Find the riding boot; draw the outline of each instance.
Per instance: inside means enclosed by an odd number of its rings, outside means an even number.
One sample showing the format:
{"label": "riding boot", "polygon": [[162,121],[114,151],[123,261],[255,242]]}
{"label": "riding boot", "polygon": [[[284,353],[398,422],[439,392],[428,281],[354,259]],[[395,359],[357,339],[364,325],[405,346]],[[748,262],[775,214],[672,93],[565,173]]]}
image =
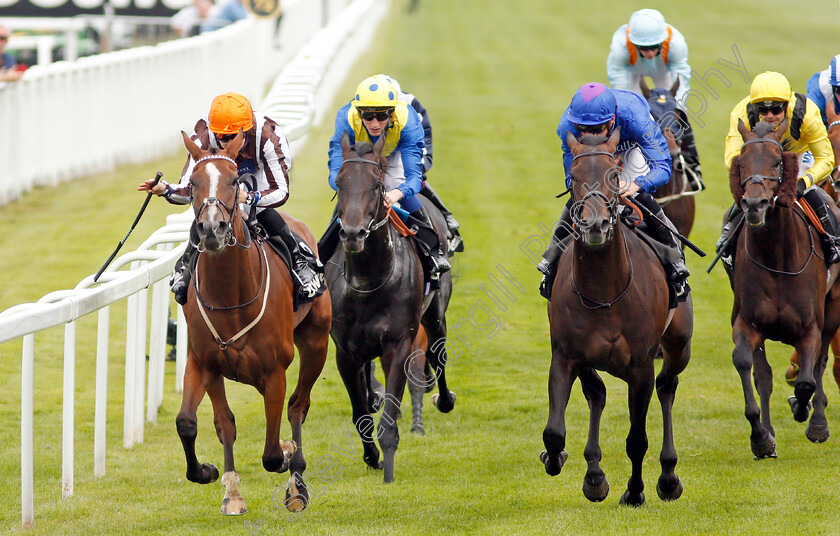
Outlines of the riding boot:
{"label": "riding boot", "polygon": [[424,196],[431,201],[434,206],[439,210],[444,217],[447,225],[449,238],[449,253],[460,252],[464,252],[464,247],[463,240],[458,230],[460,225],[454,218],[452,214],[447,208],[428,182],[424,181],[424,185],[420,192]]}
{"label": "riding boot", "polygon": [[326,229],[318,243],[319,256],[326,261],[330,259],[335,252],[339,242],[339,234],[341,227],[339,219],[336,213],[334,212]]}
{"label": "riding boot", "polygon": [[840,238],[838,238],[838,231],[840,231],[836,217],[828,204],[832,200],[820,187],[812,187],[803,196],[808,203],[813,209],[824,229],[826,233],[820,235],[825,255],[826,266],[840,262]]}
{"label": "riding boot", "polygon": [[683,133],[681,141],[682,154],[687,168],[686,173],[686,177],[693,191],[703,191],[706,187],[702,180],[702,175],[695,138],[693,130],[684,113],[681,113],[682,119],[681,124],[683,127]]}
{"label": "riding boot", "polygon": [[450,270],[451,268],[446,256],[440,249],[440,243],[439,238],[432,224],[428,214],[425,208],[421,208],[410,214],[413,226],[416,233],[415,237],[419,246],[421,255],[420,256],[425,268],[431,279],[437,279],[439,275]]}
{"label": "riding boot", "polygon": [[557,225],[554,230],[551,241],[540,262],[536,268],[544,275],[539,287],[540,294],[548,300],[550,300],[551,290],[556,274],[556,268],[560,257],[562,253],[566,248],[567,238],[571,236],[573,229],[569,204],[564,207]]}
{"label": "riding boot", "polygon": [[175,301],[182,306],[186,304],[189,285],[191,280],[192,271],[196,262],[198,251],[194,245],[198,242],[195,226],[195,222],[193,222],[189,234],[190,238],[187,242],[185,251],[181,257],[176,263],[174,269],[174,273],[170,281],[171,292],[173,292]]}
{"label": "riding boot", "polygon": [[744,215],[737,204],[733,203],[726,213],[725,218],[725,222],[722,228],[720,237],[717,241],[715,247],[716,253],[720,253],[725,248],[726,248],[735,237],[732,234],[734,228],[737,227],[739,217]]}
{"label": "riding boot", "polygon": [[685,264],[685,259],[681,244],[676,238],[676,229],[667,217],[659,204],[648,193],[640,192],[634,196],[634,201],[644,205],[650,211],[654,217],[644,217],[650,236],[679,254],[672,256],[673,260],[663,262],[667,278],[677,287],[681,287],[683,283],[690,274]]}
{"label": "riding boot", "polygon": [[299,303],[305,303],[312,300],[321,294],[325,289],[323,270],[323,266],[306,242],[298,239],[294,236],[280,213],[272,209],[267,209],[260,212],[257,216],[258,221],[264,227],[271,241],[279,239],[290,254],[292,266],[291,272],[295,280],[296,294]]}

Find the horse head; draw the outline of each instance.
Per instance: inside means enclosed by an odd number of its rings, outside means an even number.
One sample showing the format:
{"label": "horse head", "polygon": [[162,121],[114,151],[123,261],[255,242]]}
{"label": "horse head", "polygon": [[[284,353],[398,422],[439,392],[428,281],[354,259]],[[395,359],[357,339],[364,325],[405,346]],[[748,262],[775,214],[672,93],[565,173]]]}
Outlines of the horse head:
{"label": "horse head", "polygon": [[572,209],[572,217],[586,245],[595,248],[605,245],[611,239],[613,230],[617,221],[620,166],[615,151],[620,139],[619,128],[616,127],[609,138],[600,135],[586,134],[578,141],[571,132],[567,134],[567,142],[571,150],[573,157],[570,173],[575,204]]}
{"label": "horse head", "polygon": [[241,130],[224,149],[202,149],[182,130],[185,146],[195,163],[190,179],[192,202],[195,214],[196,228],[199,240],[198,249],[203,250],[217,251],[236,243],[233,237],[233,225],[238,207],[237,198],[239,191],[239,178],[235,159],[244,143],[244,136]]}
{"label": "horse head", "polygon": [[346,252],[358,253],[363,251],[365,240],[371,233],[388,220],[384,202],[384,188],[383,177],[386,161],[381,155],[384,144],[385,137],[381,135],[376,144],[358,143],[350,146],[348,133],[341,137],[341,144],[343,161],[336,178],[337,195],[336,212],[341,224],[339,235]]}
{"label": "horse head", "polygon": [[795,153],[784,151],[782,143],[783,136],[787,129],[788,123],[787,117],[774,131],[773,125],[760,121],[751,132],[740,119],[738,129],[744,141],[740,155],[733,159],[730,169],[730,185],[736,201],[746,216],[747,223],[753,227],[762,227],[765,223],[767,213],[777,202],[782,206],[788,206],[793,202],[795,195],[795,185],[798,172],[797,157]]}

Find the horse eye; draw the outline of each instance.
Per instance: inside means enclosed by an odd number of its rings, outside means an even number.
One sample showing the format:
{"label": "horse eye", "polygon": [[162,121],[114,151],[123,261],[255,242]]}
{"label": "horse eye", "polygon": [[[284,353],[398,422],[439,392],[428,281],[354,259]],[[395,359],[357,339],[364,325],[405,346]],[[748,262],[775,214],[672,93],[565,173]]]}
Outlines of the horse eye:
{"label": "horse eye", "polygon": [[782,165],[782,159],[779,159],[774,165],[774,167],[778,167]]}

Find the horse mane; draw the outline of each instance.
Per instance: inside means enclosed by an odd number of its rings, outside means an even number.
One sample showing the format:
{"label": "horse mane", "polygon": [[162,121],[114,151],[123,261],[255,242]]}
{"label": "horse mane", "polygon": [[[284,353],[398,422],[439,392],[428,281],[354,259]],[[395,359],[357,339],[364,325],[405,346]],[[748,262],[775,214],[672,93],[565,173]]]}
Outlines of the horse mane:
{"label": "horse mane", "polygon": [[759,137],[763,137],[767,136],[771,132],[773,132],[775,127],[771,124],[767,123],[763,121],[758,122],[753,129],[753,133],[754,133]]}
{"label": "horse mane", "polygon": [[369,153],[373,151],[373,144],[369,142],[356,142],[352,147],[353,151],[359,156],[362,156]]}
{"label": "horse mane", "polygon": [[580,144],[591,146],[595,146],[603,144],[607,142],[609,138],[606,136],[598,134],[584,134],[578,140]]}

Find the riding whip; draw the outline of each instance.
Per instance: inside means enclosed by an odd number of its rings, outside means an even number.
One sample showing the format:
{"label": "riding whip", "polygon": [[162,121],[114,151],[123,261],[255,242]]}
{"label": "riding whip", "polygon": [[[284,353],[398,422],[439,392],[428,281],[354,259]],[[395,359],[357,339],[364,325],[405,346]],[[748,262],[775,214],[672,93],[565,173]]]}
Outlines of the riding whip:
{"label": "riding whip", "polygon": [[650,217],[656,220],[661,224],[682,243],[688,247],[701,257],[705,257],[706,253],[687,238],[683,236],[678,232],[672,229],[641,203],[635,203],[642,211],[646,217]]}
{"label": "riding whip", "polygon": [[154,180],[149,189],[149,192],[140,210],[130,228],[124,237],[94,277],[93,281],[96,282],[108,265],[110,264],[126,241],[133,230],[136,226],[150,201],[152,194],[151,190],[161,180],[163,173],[158,171]]}
{"label": "riding whip", "polygon": [[716,264],[723,255],[727,248],[729,244],[737,234],[744,222],[743,217],[736,225],[734,229],[732,230],[728,239],[722,246],[714,259],[706,271],[709,274]]}

